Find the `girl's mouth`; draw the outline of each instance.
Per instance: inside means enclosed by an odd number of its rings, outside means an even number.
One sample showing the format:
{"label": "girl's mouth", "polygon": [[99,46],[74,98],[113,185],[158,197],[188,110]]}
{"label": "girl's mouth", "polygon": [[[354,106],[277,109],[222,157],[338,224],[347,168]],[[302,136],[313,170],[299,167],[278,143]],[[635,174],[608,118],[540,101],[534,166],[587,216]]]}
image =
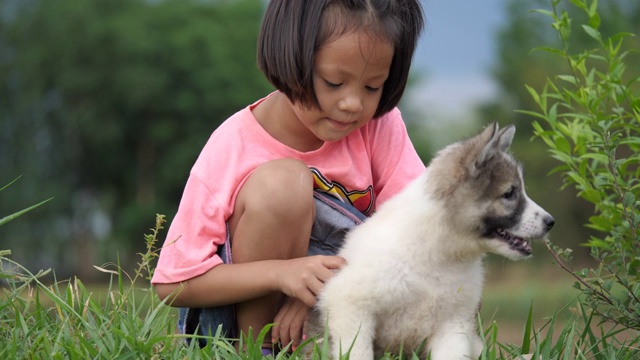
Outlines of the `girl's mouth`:
{"label": "girl's mouth", "polygon": [[335,128],[341,130],[345,130],[349,128],[352,124],[352,122],[341,122],[336,120],[330,119],[332,118],[327,118],[327,121]]}

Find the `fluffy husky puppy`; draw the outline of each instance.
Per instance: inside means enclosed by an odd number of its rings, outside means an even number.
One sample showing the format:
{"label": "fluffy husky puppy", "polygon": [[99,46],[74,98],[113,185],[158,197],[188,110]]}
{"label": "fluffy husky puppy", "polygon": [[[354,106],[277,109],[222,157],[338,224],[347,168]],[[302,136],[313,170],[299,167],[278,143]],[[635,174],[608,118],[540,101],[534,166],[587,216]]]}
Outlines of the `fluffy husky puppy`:
{"label": "fluffy husky puppy", "polygon": [[381,207],[374,215],[348,233],[344,246],[339,254],[349,263],[326,284],[319,298],[318,304],[309,321],[309,334],[317,334],[320,339],[327,323],[331,353],[334,360],[350,350],[350,359],[372,359],[386,351],[395,353],[416,351],[426,338],[422,356],[431,353],[431,359],[477,359],[482,349],[482,342],[477,332],[476,313],[480,302],[483,283],[482,257],[488,252],[502,255],[513,260],[528,258],[532,253],[531,240],[544,238],[555,222],[553,217],[526,196],[520,164],[507,152],[515,132],[515,127],[509,126],[500,130],[496,123],[474,137],[448,146],[437,154],[424,173]]}

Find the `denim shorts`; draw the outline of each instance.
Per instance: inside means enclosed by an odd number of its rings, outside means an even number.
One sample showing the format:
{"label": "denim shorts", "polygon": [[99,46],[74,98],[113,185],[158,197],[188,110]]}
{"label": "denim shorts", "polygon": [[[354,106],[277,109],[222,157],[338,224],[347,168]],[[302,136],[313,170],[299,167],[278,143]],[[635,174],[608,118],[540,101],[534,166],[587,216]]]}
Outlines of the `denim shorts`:
{"label": "denim shorts", "polygon": [[[309,244],[308,255],[336,255],[343,244],[346,233],[352,228],[363,221],[366,217],[354,207],[326,193],[315,191],[314,196],[316,208],[316,213]],[[221,334],[228,338],[239,338],[235,313],[235,304],[206,308],[179,308],[178,326],[181,334],[215,335],[220,327]],[[230,234],[227,226],[227,237],[224,245],[219,247],[217,254],[223,259],[224,263],[232,263]],[[204,347],[207,343],[205,339],[199,338],[199,346]]]}

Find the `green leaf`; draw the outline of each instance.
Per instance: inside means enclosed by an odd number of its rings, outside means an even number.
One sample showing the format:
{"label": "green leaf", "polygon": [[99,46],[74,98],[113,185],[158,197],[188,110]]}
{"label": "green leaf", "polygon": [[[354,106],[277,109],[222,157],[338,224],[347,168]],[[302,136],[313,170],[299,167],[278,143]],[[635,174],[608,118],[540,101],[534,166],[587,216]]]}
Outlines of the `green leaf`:
{"label": "green leaf", "polygon": [[627,207],[632,207],[635,205],[636,199],[634,194],[630,192],[628,192],[624,194],[623,200],[623,204]]}
{"label": "green leaf", "polygon": [[582,25],[582,27],[587,34],[599,42],[601,42],[601,35],[599,32],[599,31],[592,27],[587,25]]}
{"label": "green leaf", "polygon": [[608,232],[611,228],[611,223],[602,217],[600,216],[593,216],[589,218],[590,224],[588,225],[587,226],[593,229],[604,232]]}
{"label": "green leaf", "polygon": [[598,0],[593,0],[590,7],[588,8],[587,12],[589,16],[589,25],[596,29],[599,28],[601,21],[600,17],[598,13]]}
{"label": "green leaf", "polygon": [[[601,23],[601,19],[598,13],[597,12],[590,16],[589,22],[589,26],[590,26],[595,29],[597,29],[599,28]],[[596,3],[598,2],[593,2]]]}
{"label": "green leaf", "polygon": [[607,250],[611,248],[611,245],[607,242],[600,239],[592,238],[585,244],[589,247],[594,248],[598,248]]}
{"label": "green leaf", "polygon": [[640,147],[640,137],[634,136],[628,136],[620,141],[620,144],[631,145],[639,145]]}
{"label": "green leaf", "polygon": [[602,199],[601,195],[599,190],[594,189],[586,189],[580,193],[580,196],[586,200],[592,203],[596,204],[600,203]]}
{"label": "green leaf", "polygon": [[555,14],[551,11],[542,9],[534,9],[529,12],[535,13],[539,13],[550,17],[553,18]]}
{"label": "green leaf", "polygon": [[527,115],[545,120],[547,120],[547,117],[543,114],[537,112],[531,111],[520,110],[516,111],[516,112]]}
{"label": "green leaf", "polygon": [[606,164],[608,162],[608,158],[605,154],[597,153],[586,153],[582,155],[581,154],[580,159],[584,159],[585,158],[594,160],[602,164]]}
{"label": "green leaf", "polygon": [[526,88],[529,93],[532,97],[535,102],[539,105],[541,105],[540,98],[540,97],[536,90],[532,87],[528,85],[525,85]]}
{"label": "green leaf", "polygon": [[558,150],[566,154],[570,154],[571,152],[571,147],[568,141],[565,137],[557,137],[555,140],[556,146]]}
{"label": "green leaf", "polygon": [[578,83],[576,77],[572,75],[558,75],[557,78],[561,80],[569,83],[573,85],[577,85]]}
{"label": "green leaf", "polygon": [[587,11],[587,8],[585,3],[583,2],[585,1],[577,0],[571,0],[569,1],[577,7],[583,10]]}
{"label": "green leaf", "polygon": [[549,47],[540,46],[533,49],[532,52],[539,51],[547,52],[553,54],[558,55],[564,57],[565,55],[565,53],[564,52],[560,50],[555,48]]}

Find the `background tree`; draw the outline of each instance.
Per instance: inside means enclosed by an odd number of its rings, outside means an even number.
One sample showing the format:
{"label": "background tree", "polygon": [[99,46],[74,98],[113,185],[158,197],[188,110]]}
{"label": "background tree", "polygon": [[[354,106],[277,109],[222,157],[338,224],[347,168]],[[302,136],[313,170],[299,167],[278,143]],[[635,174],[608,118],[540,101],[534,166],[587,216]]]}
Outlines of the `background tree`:
{"label": "background tree", "polygon": [[56,270],[62,277],[72,273],[87,279],[94,273],[92,266],[117,255],[124,265],[134,260],[136,252],[145,246],[141,236],[152,223],[156,212],[173,216],[190,168],[209,135],[229,115],[269,92],[270,87],[255,65],[255,46],[263,6],[259,0],[219,1],[178,0],[152,1],[137,0],[49,1],[23,1],[0,0],[0,121],[0,181],[5,183],[20,175],[24,175],[11,192],[2,194],[0,213],[10,213],[23,203],[32,203],[53,196],[54,200],[31,214],[28,222],[2,227],[3,248],[12,248],[17,261],[44,268],[57,264]]}

